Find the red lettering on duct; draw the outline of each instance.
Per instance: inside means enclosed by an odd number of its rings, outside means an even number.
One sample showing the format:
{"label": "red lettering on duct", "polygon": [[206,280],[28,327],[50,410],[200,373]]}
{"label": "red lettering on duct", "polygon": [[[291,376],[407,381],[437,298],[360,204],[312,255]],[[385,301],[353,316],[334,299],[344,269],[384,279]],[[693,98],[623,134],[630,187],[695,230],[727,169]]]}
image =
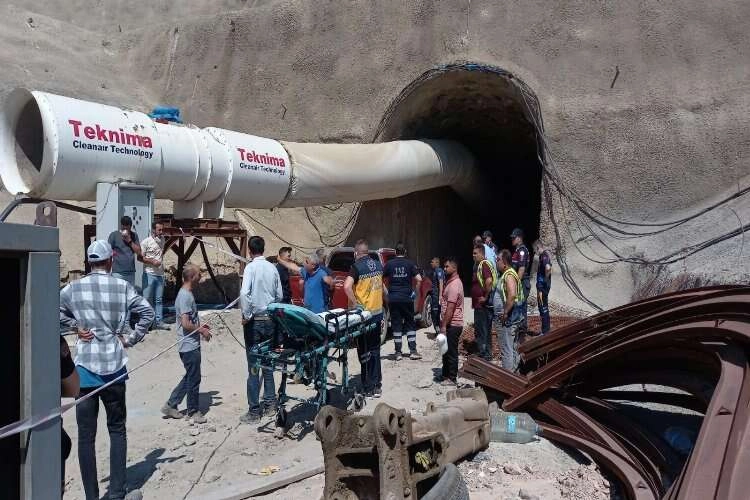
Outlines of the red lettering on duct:
{"label": "red lettering on duct", "polygon": [[97,140],[108,142],[107,138],[105,134],[107,131],[106,129],[102,129],[99,124],[96,124],[96,134]]}
{"label": "red lettering on duct", "polygon": [[285,167],[286,165],[284,158],[277,157],[267,154],[260,154],[253,150],[248,151],[248,150],[238,147],[237,150],[240,156],[241,160],[254,163],[267,165]]}
{"label": "red lettering on duct", "polygon": [[83,122],[79,121],[70,119],[67,121],[73,126],[73,130],[75,137],[79,137],[80,133],[79,134],[79,129],[82,123]]}
{"label": "red lettering on duct", "polygon": [[74,137],[80,137],[82,128],[86,138],[99,141],[136,146],[150,149],[153,148],[153,141],[151,137],[137,134],[124,132],[121,128],[120,131],[105,129],[100,124],[84,125],[80,120],[69,119],[68,122],[72,127]]}

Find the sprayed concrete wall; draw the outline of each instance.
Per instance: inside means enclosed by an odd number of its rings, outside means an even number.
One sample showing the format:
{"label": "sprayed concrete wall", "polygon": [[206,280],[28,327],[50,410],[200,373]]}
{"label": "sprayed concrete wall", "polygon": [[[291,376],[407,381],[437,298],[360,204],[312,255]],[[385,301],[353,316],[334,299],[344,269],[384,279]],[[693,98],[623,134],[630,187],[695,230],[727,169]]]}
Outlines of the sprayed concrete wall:
{"label": "sprayed concrete wall", "polygon": [[[52,7],[38,0],[6,13],[4,35],[2,90],[21,84],[122,104],[176,104],[190,121],[296,141],[367,142],[376,137],[378,126],[393,100],[427,69],[460,61],[473,61],[501,68],[521,79],[538,97],[549,144],[563,180],[599,210],[618,219],[657,221],[676,218],[747,182],[750,142],[747,46],[749,41],[750,4],[741,1],[621,2],[463,1],[306,1],[204,2],[183,12],[169,2],[128,2],[129,8],[102,8],[95,0],[81,0]],[[582,288],[603,307],[628,300],[636,283],[633,275],[644,272],[628,264],[599,265],[583,258],[572,244],[588,245],[585,237],[561,227],[562,249]],[[739,224],[731,213],[722,210],[668,235],[616,242],[627,255],[660,256],[666,247],[685,246]],[[707,274],[718,281],[743,281],[750,275],[739,236],[692,257],[669,271]],[[424,230],[393,223],[402,219],[384,216],[423,204],[416,198],[364,206],[361,217],[391,225],[382,240],[414,232],[431,235],[428,243],[418,237],[413,245],[421,253],[440,246],[436,211]],[[80,50],[70,55],[82,71],[97,77],[85,80],[62,58],[67,50],[49,42],[51,57],[46,60],[35,46],[49,39],[65,40]],[[555,240],[544,198],[538,214],[543,238]],[[750,206],[741,201],[733,206],[740,220],[750,220]],[[554,219],[562,226],[572,216],[553,206]],[[9,26],[24,22],[30,11],[38,28]],[[578,303],[559,288],[560,300]],[[43,65],[55,78],[45,77]]]}

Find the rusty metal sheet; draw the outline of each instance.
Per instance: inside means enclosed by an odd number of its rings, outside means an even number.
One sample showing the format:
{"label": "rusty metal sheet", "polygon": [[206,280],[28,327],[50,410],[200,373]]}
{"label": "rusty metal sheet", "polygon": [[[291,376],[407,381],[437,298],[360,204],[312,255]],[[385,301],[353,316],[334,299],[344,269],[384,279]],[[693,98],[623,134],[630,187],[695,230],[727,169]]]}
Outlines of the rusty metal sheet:
{"label": "rusty metal sheet", "polygon": [[[523,344],[520,349],[526,361],[537,359],[541,367],[527,377],[509,373],[484,361],[469,357],[461,368],[462,376],[472,379],[502,400],[504,408],[528,411],[539,417],[546,437],[577,447],[591,454],[622,481],[629,498],[709,499],[747,499],[750,488],[750,369],[746,355],[750,350],[750,286],[717,286],[667,294],[606,311]],[[683,462],[659,435],[655,435],[644,422],[636,422],[618,413],[617,406],[604,399],[667,404],[705,412],[699,434],[689,457]],[[652,393],[618,389],[619,385],[647,383],[676,387],[689,394]]]}

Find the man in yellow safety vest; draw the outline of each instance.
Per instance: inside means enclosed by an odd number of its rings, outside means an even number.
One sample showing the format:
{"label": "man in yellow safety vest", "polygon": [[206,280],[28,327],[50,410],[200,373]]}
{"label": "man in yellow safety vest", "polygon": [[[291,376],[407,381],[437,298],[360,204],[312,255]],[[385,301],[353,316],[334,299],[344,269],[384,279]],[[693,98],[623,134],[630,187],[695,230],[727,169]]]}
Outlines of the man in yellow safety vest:
{"label": "man in yellow safety vest", "polygon": [[512,266],[512,256],[508,250],[502,250],[498,257],[497,264],[501,276],[497,284],[494,296],[494,305],[495,319],[500,323],[497,328],[501,353],[501,366],[511,372],[517,372],[519,367],[520,359],[518,348],[520,328],[524,319],[523,315],[524,293],[521,280]]}
{"label": "man in yellow safety vest", "polygon": [[473,253],[474,266],[473,270],[471,291],[472,306],[474,313],[475,338],[479,352],[479,356],[487,360],[491,360],[491,328],[493,315],[492,310],[493,305],[492,296],[497,279],[497,275],[494,267],[485,257],[484,245],[479,243],[474,246]]}

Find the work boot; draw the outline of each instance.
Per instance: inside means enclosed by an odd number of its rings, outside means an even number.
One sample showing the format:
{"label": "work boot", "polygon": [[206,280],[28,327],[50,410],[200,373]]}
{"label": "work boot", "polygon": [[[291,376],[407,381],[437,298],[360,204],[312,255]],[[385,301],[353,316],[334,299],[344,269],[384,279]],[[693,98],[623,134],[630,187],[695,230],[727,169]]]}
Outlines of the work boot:
{"label": "work boot", "polygon": [[411,360],[418,360],[422,359],[422,356],[416,351],[412,351],[409,356]]}
{"label": "work boot", "polygon": [[197,411],[192,414],[190,418],[194,424],[203,424],[207,422],[207,418],[199,411]]}
{"label": "work boot", "polygon": [[260,422],[261,416],[260,412],[253,412],[249,411],[240,417],[240,422],[244,424],[256,424]]}
{"label": "work boot", "polygon": [[168,418],[179,419],[183,419],[183,414],[175,408],[173,408],[166,403],[161,409],[162,414]]}
{"label": "work boot", "polygon": [[399,361],[402,360],[402,353],[400,351],[396,351],[395,354],[395,361]]}

